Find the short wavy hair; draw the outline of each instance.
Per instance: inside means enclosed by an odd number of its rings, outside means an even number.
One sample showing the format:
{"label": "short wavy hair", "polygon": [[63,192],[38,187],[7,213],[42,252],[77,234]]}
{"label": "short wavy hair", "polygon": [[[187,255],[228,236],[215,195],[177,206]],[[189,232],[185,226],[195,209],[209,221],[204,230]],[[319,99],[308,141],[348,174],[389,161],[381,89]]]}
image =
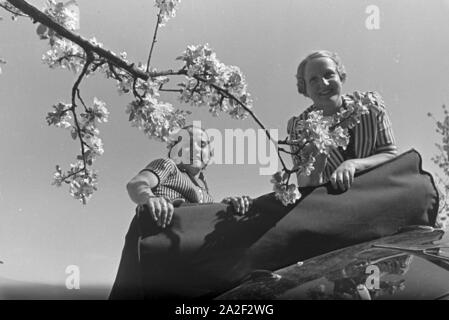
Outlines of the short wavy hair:
{"label": "short wavy hair", "polygon": [[316,58],[328,58],[332,60],[336,65],[338,73],[342,82],[346,81],[346,71],[344,66],[340,58],[337,53],[332,52],[324,50],[321,50],[310,53],[306,58],[302,60],[297,69],[296,80],[297,78],[297,88],[299,93],[307,97],[306,88],[305,73],[305,69],[308,62]]}

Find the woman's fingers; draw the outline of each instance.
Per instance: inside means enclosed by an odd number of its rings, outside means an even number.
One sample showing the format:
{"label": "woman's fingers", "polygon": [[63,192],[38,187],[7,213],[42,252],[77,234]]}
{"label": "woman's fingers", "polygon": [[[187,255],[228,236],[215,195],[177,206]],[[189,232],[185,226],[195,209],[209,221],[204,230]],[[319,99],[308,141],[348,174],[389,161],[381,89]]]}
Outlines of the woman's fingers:
{"label": "woman's fingers", "polygon": [[338,171],[337,176],[337,180],[338,188],[342,191],[346,190],[344,182],[344,171]]}
{"label": "woman's fingers", "polygon": [[331,175],[330,182],[331,180],[331,184],[334,189],[338,189],[337,178],[337,173],[336,171]]}
{"label": "woman's fingers", "polygon": [[166,225],[170,225],[173,217],[174,212],[174,208],[173,204],[169,203],[168,204],[168,212],[167,216]]}
{"label": "woman's fingers", "polygon": [[[158,226],[164,228],[171,224],[174,212],[175,205],[168,198],[162,197],[152,197],[147,200],[146,207],[147,205],[151,216]],[[185,202],[185,200],[181,199],[177,199],[178,203]]]}
{"label": "woman's fingers", "polygon": [[147,204],[149,208],[150,213],[152,217],[159,227],[164,228],[170,224],[172,220],[174,212],[174,205],[167,199],[163,197],[153,197],[148,200]]}
{"label": "woman's fingers", "polygon": [[332,175],[330,179],[332,185],[334,189],[338,189],[342,191],[348,190],[351,186],[354,180],[354,178],[355,170],[347,169],[337,169]]}
{"label": "woman's fingers", "polygon": [[354,179],[355,171],[354,167],[353,169],[349,170],[349,185],[350,183],[349,187],[351,187],[353,183]]}
{"label": "woman's fingers", "polygon": [[154,212],[156,216],[156,221],[159,226],[161,226],[161,211],[162,209],[160,204],[158,200],[154,199],[156,200],[152,201],[152,202],[154,206]]}
{"label": "woman's fingers", "polygon": [[240,197],[238,198],[240,210],[240,214],[244,214],[246,211],[247,210],[246,207],[245,199],[242,197]]}
{"label": "woman's fingers", "polygon": [[330,180],[333,188],[342,190],[340,191],[345,191],[349,189],[352,185],[354,180],[354,176],[357,169],[356,164],[351,160],[347,160],[342,163],[332,174]]}
{"label": "woman's fingers", "polygon": [[249,211],[253,201],[249,196],[243,196],[241,197],[228,197],[222,200],[222,203],[228,204],[232,204],[233,208],[236,213],[243,214],[247,213]]}
{"label": "woman's fingers", "polygon": [[231,197],[230,200],[233,206],[235,211],[238,213],[240,213],[241,208],[239,207],[241,206],[240,203],[239,199],[234,197]]}
{"label": "woman's fingers", "polygon": [[161,213],[159,219],[159,226],[162,226],[160,227],[165,228],[166,219],[167,219],[168,210],[168,206],[167,202],[164,198],[160,198],[159,201],[159,203],[161,207]]}
{"label": "woman's fingers", "polygon": [[351,174],[349,170],[345,170],[343,173],[343,181],[344,189],[346,190],[350,188],[351,184]]}
{"label": "woman's fingers", "polygon": [[154,221],[157,222],[158,218],[155,211],[154,203],[152,201],[148,201],[147,204],[149,211]]}
{"label": "woman's fingers", "polygon": [[337,190],[337,189],[342,191],[346,190],[344,179],[344,171],[339,169],[337,169],[331,176],[330,180],[333,188]]}
{"label": "woman's fingers", "polygon": [[162,228],[164,228],[168,225],[172,218],[174,209],[172,204],[168,201],[166,199],[162,198],[161,201],[162,210],[161,219],[162,225],[161,223]]}
{"label": "woman's fingers", "polygon": [[250,209],[252,203],[252,199],[248,196],[243,196],[242,198],[244,199],[245,209],[244,213],[247,213]]}
{"label": "woman's fingers", "polygon": [[343,191],[346,190],[345,181],[344,182],[345,170],[342,168],[337,168],[331,177],[331,182],[334,189]]}
{"label": "woman's fingers", "polygon": [[243,212],[241,213],[245,214],[249,209],[249,201],[247,196],[244,196],[240,199],[242,199],[243,205]]}
{"label": "woman's fingers", "polygon": [[246,196],[241,196],[243,197],[230,197],[226,198],[227,203],[232,203],[234,209],[236,213],[243,214],[247,213],[248,212],[250,208],[252,203],[252,199],[250,197]]}
{"label": "woman's fingers", "polygon": [[164,198],[158,197],[152,197],[150,198],[149,198],[146,204],[154,221],[156,222],[158,226],[162,226],[164,222],[167,213],[168,207],[167,202]]}
{"label": "woman's fingers", "polygon": [[344,181],[346,188],[346,190],[350,188],[352,186],[354,179],[355,172],[355,168],[350,168],[346,170],[344,174]]}

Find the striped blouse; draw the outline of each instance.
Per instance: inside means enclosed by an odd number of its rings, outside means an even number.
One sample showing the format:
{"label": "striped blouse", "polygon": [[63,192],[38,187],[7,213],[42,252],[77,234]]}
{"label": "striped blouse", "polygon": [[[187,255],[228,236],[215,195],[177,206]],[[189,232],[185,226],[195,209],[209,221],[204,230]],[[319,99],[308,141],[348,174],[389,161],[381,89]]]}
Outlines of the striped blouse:
{"label": "striped blouse", "polygon": [[155,174],[159,181],[157,186],[152,189],[153,194],[159,196],[165,196],[172,200],[179,198],[183,199],[189,203],[212,203],[213,199],[208,192],[207,187],[203,181],[197,181],[198,185],[192,181],[187,172],[181,171],[172,159],[168,158],[156,159],[146,166],[142,171],[149,171]]}
{"label": "striped blouse", "polygon": [[[332,149],[327,157],[323,173],[324,182],[328,182],[332,174],[343,161],[350,159],[365,158],[375,154],[386,152],[397,152],[392,126],[383,102],[379,94],[374,92],[367,92],[363,94],[370,94],[374,101],[374,103],[365,104],[369,112],[361,116],[359,123],[349,130],[350,139],[346,150],[340,147]],[[297,139],[300,134],[296,128],[298,120],[305,120],[310,112],[314,109],[313,104],[301,114],[293,117],[288,122],[287,130],[290,139]],[[353,99],[352,95],[347,94],[342,96],[343,100],[343,109]],[[297,155],[292,155],[294,164],[298,163],[299,159]],[[296,151],[298,147],[292,146],[292,152]]]}

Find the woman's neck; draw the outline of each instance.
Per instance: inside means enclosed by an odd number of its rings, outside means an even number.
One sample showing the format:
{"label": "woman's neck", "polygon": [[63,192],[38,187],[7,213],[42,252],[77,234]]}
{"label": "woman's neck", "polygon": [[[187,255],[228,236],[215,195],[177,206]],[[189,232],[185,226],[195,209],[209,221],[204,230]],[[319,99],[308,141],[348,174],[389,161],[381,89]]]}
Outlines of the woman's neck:
{"label": "woman's neck", "polygon": [[337,113],[339,109],[343,104],[343,100],[341,96],[340,96],[338,100],[336,102],[332,102],[327,104],[318,105],[316,104],[314,105],[315,109],[324,111],[323,112],[323,116],[331,116]]}
{"label": "woman's neck", "polygon": [[178,166],[180,167],[180,169],[188,174],[193,178],[197,179],[201,171],[201,169],[187,165],[182,164]]}

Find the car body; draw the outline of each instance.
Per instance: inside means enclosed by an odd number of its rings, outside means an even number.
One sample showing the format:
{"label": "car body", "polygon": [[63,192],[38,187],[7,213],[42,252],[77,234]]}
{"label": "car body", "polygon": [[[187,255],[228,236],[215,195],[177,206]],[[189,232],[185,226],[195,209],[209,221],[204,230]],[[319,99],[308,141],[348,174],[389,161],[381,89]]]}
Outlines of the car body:
{"label": "car body", "polygon": [[273,272],[261,270],[256,270],[251,274],[238,286],[217,297],[217,299],[252,299],[276,300],[323,299],[354,299],[358,300],[385,299],[449,299],[449,237],[443,230],[425,226],[418,226],[408,228],[397,234],[330,252],[278,270]]}

